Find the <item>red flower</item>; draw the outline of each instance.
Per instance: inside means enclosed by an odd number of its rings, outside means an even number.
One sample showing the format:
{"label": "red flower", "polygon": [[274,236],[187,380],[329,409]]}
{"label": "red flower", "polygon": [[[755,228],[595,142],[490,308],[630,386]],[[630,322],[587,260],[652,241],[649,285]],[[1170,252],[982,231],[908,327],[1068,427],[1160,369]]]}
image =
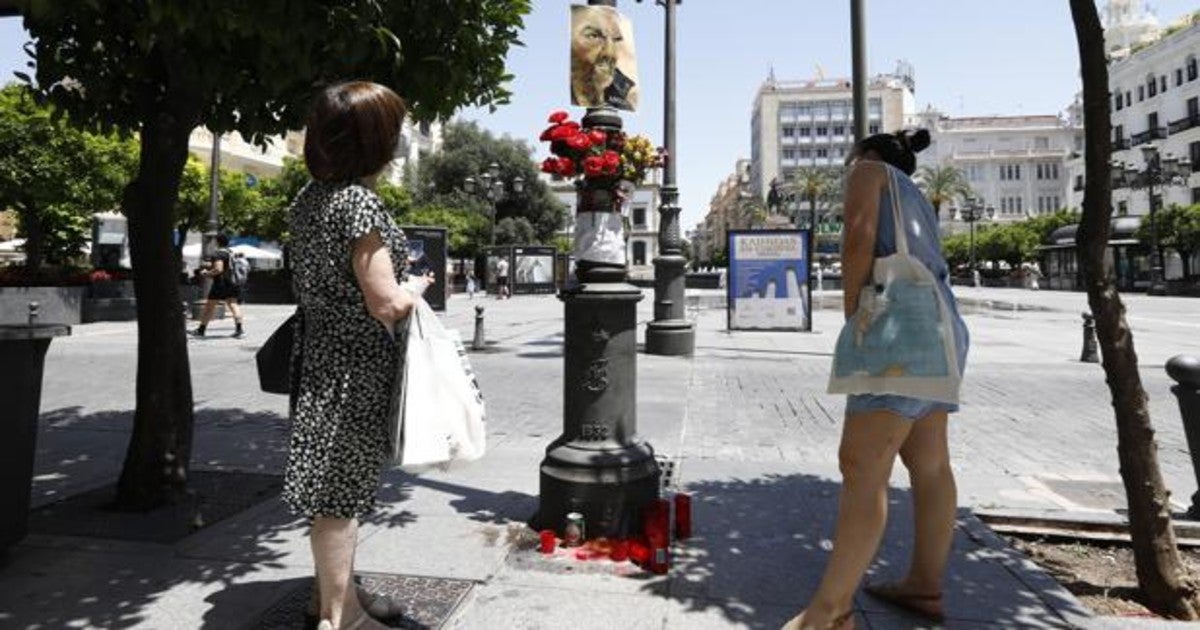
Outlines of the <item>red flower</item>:
{"label": "red flower", "polygon": [[607,168],[614,169],[620,165],[621,159],[620,154],[612,150],[608,150],[604,152],[603,156],[604,163]]}
{"label": "red flower", "polygon": [[550,141],[554,138],[552,136],[554,131],[560,126],[558,125],[551,125],[545,129],[542,133],[539,138],[540,141]]}
{"label": "red flower", "polygon": [[553,141],[558,140],[567,140],[579,133],[580,127],[577,123],[569,121],[552,128],[549,134],[549,140]]}
{"label": "red flower", "polygon": [[604,172],[605,167],[604,160],[598,156],[590,156],[584,159],[584,171],[586,176],[591,177],[596,177],[602,175]]}
{"label": "red flower", "polygon": [[559,110],[551,113],[548,120],[552,123],[559,124],[563,123],[568,120],[569,114],[565,111]]}
{"label": "red flower", "polygon": [[580,151],[585,151],[592,147],[592,141],[586,133],[578,133],[567,139],[567,143],[570,148]]}
{"label": "red flower", "polygon": [[569,177],[576,175],[576,165],[572,159],[563,157],[557,161],[557,172],[560,176]]}
{"label": "red flower", "polygon": [[558,172],[558,165],[559,161],[555,158],[551,157],[544,160],[541,166],[541,171],[545,173],[553,174]]}
{"label": "red flower", "polygon": [[598,146],[602,146],[606,144],[607,139],[607,135],[603,130],[593,129],[588,132],[589,137],[591,140],[593,145]]}

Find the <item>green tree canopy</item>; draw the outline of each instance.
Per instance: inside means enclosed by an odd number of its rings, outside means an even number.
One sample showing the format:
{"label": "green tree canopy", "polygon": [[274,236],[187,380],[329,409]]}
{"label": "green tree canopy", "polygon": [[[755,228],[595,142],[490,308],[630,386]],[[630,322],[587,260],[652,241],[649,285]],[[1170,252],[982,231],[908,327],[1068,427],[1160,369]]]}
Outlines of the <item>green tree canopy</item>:
{"label": "green tree canopy", "polygon": [[973,194],[972,190],[963,173],[959,168],[951,165],[938,165],[934,166],[924,166],[918,169],[915,178],[919,186],[933,206],[939,219],[941,218],[940,210],[945,203],[968,197]]}
{"label": "green tree canopy", "polygon": [[[1155,212],[1158,226],[1158,240],[1161,247],[1171,249],[1179,253],[1183,262],[1185,278],[1190,279],[1195,271],[1191,269],[1191,255],[1200,250],[1200,204],[1188,206],[1172,205]],[[1139,226],[1136,236],[1142,243],[1150,243],[1152,239],[1152,223],[1146,218]]]}
{"label": "green tree canopy", "polygon": [[137,159],[137,147],[133,142],[110,135],[91,134],[67,125],[52,106],[39,105],[30,89],[21,85],[8,85],[0,90],[0,208],[11,208],[17,211],[21,236],[25,237],[26,264],[33,269],[44,264],[63,265],[78,255],[90,235],[90,218],[93,213],[118,209],[122,189],[132,178]]}
{"label": "green tree canopy", "polygon": [[531,7],[530,0],[459,0],[432,4],[423,0],[265,0],[221,3],[175,0],[15,0],[32,37],[37,77],[25,79],[75,122],[86,127],[140,132],[141,149],[138,173],[122,198],[129,221],[139,318],[137,403],[133,433],[118,488],[117,505],[128,508],[147,508],[162,504],[184,488],[191,455],[193,400],[177,279],[178,255],[172,244],[180,182],[185,170],[188,136],[199,125],[218,133],[237,132],[257,143],[302,125],[313,95],[329,84],[355,78],[389,85],[405,98],[419,119],[449,118],[461,105],[493,105],[509,98],[505,60]]}
{"label": "green tree canopy", "polygon": [[[533,229],[532,239],[519,244],[552,243],[555,235],[565,223],[567,209],[538,177],[539,169],[533,158],[533,150],[523,142],[507,137],[498,137],[473,122],[454,122],[445,126],[443,150],[421,161],[416,178],[417,201],[435,200],[440,205],[478,211],[488,216],[491,209],[485,199],[462,194],[464,182],[469,176],[478,179],[493,162],[499,166],[501,179],[507,186],[506,194],[496,205],[497,228],[507,218],[523,218]],[[511,184],[518,176],[524,181],[524,192],[518,193],[512,190]]]}

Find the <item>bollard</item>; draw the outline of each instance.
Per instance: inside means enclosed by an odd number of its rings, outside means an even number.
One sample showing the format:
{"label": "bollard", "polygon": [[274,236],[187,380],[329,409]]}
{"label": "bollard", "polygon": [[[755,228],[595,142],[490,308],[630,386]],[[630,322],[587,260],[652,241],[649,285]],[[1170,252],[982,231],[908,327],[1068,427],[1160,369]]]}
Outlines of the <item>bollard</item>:
{"label": "bollard", "polygon": [[[1177,355],[1169,360],[1166,365],[1167,374],[1178,384],[1171,388],[1172,393],[1177,397],[1194,472],[1200,488],[1200,422],[1200,358],[1184,355]],[[1191,496],[1191,505],[1186,513],[1190,520],[1200,520],[1200,489]]]}
{"label": "bollard", "polygon": [[1095,329],[1094,316],[1086,312],[1082,314],[1083,320],[1083,346],[1080,359],[1081,362],[1094,363],[1099,363],[1098,346]]}
{"label": "bollard", "polygon": [[40,303],[32,300],[28,305],[28,325],[36,325],[40,312]]}
{"label": "bollard", "polygon": [[484,327],[484,306],[480,305],[475,305],[475,321],[474,336],[471,348],[475,351],[480,351],[484,350],[486,345]]}

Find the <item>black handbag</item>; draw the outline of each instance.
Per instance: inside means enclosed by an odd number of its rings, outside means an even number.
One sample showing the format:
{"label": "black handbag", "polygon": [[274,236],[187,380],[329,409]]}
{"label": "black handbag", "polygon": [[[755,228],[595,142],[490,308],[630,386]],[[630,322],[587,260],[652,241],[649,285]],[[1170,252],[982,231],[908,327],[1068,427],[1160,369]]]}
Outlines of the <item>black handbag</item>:
{"label": "black handbag", "polygon": [[[297,336],[297,327],[302,323],[298,311],[276,329],[256,354],[257,371],[262,391],[277,394],[291,394],[294,386],[293,371],[293,353]],[[298,349],[296,353],[299,360]]]}

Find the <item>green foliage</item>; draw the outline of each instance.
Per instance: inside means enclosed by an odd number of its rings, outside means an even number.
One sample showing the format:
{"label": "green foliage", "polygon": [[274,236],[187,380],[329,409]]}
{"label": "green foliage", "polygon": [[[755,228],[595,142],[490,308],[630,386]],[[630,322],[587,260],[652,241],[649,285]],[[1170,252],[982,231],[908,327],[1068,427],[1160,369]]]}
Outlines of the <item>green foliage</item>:
{"label": "green foliage", "polygon": [[505,57],[512,46],[521,45],[518,37],[530,0],[460,0],[437,3],[436,9],[423,0],[265,0],[221,3],[156,0],[129,2],[122,0],[16,0],[36,45],[36,85],[82,125],[135,130],[163,111],[196,112],[187,125],[203,124],[218,132],[239,131],[260,144],[269,136],[301,127],[311,96],[322,86],[351,77],[361,77],[389,85],[413,106],[414,114],[425,119],[448,117],[463,105],[493,105],[509,101]]}
{"label": "green foliage", "polygon": [[534,226],[524,217],[509,217],[499,220],[497,224],[495,240],[497,245],[525,245],[538,242]]}
{"label": "green foliage", "polygon": [[[1022,221],[991,224],[981,223],[976,225],[975,245],[976,259],[981,263],[987,261],[1004,261],[1015,268],[1024,262],[1033,262],[1039,258],[1039,247],[1043,245],[1050,234],[1059,227],[1079,223],[1079,213],[1060,211],[1053,214],[1040,215]],[[970,232],[963,232],[942,238],[942,253],[952,268],[969,263],[970,257]]]}
{"label": "green foliage", "polygon": [[[1158,226],[1158,239],[1161,247],[1174,250],[1179,253],[1184,262],[1184,275],[1190,278],[1194,272],[1189,263],[1191,255],[1200,250],[1200,204],[1188,206],[1172,205],[1156,211],[1156,219]],[[1136,234],[1137,238],[1144,243],[1150,243],[1152,239],[1152,225],[1148,218],[1142,221]]]}
{"label": "green foliage", "polygon": [[42,264],[61,265],[76,257],[90,236],[90,218],[93,213],[116,210],[122,190],[132,177],[137,158],[137,146],[130,140],[83,132],[59,121],[54,108],[37,104],[29,88],[17,84],[0,88],[0,207],[17,210],[21,235],[26,238],[27,264],[33,268]]}
{"label": "green foliage", "polygon": [[451,256],[461,258],[473,258],[481,253],[480,245],[487,242],[490,226],[488,219],[481,214],[456,208],[430,204],[412,208],[396,217],[397,222],[403,225],[444,227],[448,229],[447,236],[448,241],[447,246]]}
{"label": "green foliage", "polygon": [[[485,217],[490,216],[490,206],[481,194],[469,195],[463,192],[464,182],[468,177],[478,178],[494,162],[500,167],[500,179],[507,185],[506,195],[496,203],[497,226],[509,218],[521,218],[533,229],[532,238],[519,244],[550,243],[565,221],[567,209],[538,177],[538,165],[534,162],[532,149],[523,142],[507,137],[498,138],[473,122],[454,122],[445,127],[442,151],[421,161],[416,178],[419,201],[430,200],[442,205],[481,212]],[[524,192],[516,193],[509,185],[517,176],[524,180]]]}
{"label": "green foliage", "polygon": [[940,210],[945,203],[971,196],[973,192],[962,171],[951,165],[942,166],[923,166],[917,171],[915,179],[938,214],[940,221]]}
{"label": "green foliage", "polygon": [[573,238],[565,235],[559,235],[554,238],[553,244],[559,254],[569,254],[573,252]]}

